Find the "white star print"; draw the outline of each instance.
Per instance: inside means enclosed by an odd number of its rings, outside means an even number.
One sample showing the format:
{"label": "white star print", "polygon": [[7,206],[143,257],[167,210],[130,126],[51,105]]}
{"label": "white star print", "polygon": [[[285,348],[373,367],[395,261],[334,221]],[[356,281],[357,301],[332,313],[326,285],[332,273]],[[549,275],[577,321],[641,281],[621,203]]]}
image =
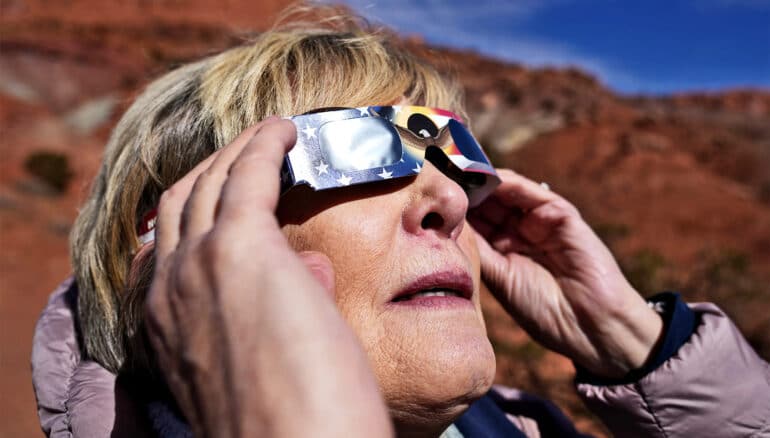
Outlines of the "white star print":
{"label": "white star print", "polygon": [[316,171],[317,169],[318,175],[324,174],[328,174],[328,164],[324,163],[324,162],[322,159],[317,167],[316,165],[315,167]]}
{"label": "white star print", "polygon": [[336,180],[336,181],[345,186],[349,185],[352,179],[352,178],[343,174],[342,175],[339,179]]}
{"label": "white star print", "polygon": [[386,169],[384,167],[382,170],[382,173],[378,174],[377,175],[383,179],[388,179],[392,178],[392,171],[386,171]]}
{"label": "white star print", "polygon": [[366,108],[359,108],[360,116],[369,116],[368,107],[364,107]]}
{"label": "white star print", "polygon": [[315,131],[317,130],[316,129],[311,127],[308,125],[306,125],[306,126],[302,131],[308,139],[317,137],[316,136]]}
{"label": "white star print", "polygon": [[415,163],[416,165],[416,166],[412,171],[416,173],[420,173],[421,171],[421,167],[419,163]]}

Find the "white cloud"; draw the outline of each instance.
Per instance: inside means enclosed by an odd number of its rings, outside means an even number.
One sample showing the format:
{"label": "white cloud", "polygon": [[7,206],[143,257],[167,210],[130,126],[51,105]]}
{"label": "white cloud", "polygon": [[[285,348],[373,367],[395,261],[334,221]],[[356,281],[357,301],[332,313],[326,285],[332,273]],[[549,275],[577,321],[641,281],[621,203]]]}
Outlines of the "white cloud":
{"label": "white cloud", "polygon": [[[414,26],[416,31],[420,26],[430,23],[445,23],[460,24],[456,21],[466,22],[483,21],[495,16],[517,21],[525,19],[545,8],[565,0],[530,0],[504,1],[486,0],[464,1],[424,0],[420,1],[398,0],[385,1],[373,0],[341,0],[346,4],[365,15],[373,17],[385,23],[394,24],[400,27],[404,25]],[[327,1],[327,3],[337,3],[337,1]]]}
{"label": "white cloud", "polygon": [[584,53],[566,43],[552,41],[515,31],[516,26],[522,27],[526,20],[545,9],[571,0],[525,0],[500,2],[491,0],[456,1],[427,0],[420,2],[405,0],[391,0],[384,2],[373,0],[344,0],[347,4],[372,21],[383,23],[406,35],[421,35],[429,42],[446,46],[471,49],[489,56],[537,67],[548,66],[577,66],[594,74],[604,83],[620,91],[635,92],[649,88],[640,80],[611,61],[590,54]]}

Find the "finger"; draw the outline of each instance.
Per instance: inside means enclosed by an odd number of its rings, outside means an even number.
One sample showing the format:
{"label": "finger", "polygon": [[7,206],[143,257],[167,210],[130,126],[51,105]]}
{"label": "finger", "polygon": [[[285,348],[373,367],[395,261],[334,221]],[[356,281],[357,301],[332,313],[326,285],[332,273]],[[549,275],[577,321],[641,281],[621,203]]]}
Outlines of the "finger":
{"label": "finger", "polygon": [[[159,359],[168,362],[172,361],[179,347],[180,340],[174,318],[172,314],[169,292],[169,274],[168,269],[170,264],[166,263],[163,267],[155,264],[153,278],[145,299],[143,311],[148,335]],[[141,269],[139,265],[143,264],[152,254],[152,243],[142,248],[133,261],[131,271],[137,271]],[[138,271],[136,275],[142,275]]]}
{"label": "finger", "polygon": [[194,238],[210,230],[213,224],[217,204],[221,195],[222,188],[227,177],[229,169],[233,162],[252,138],[266,125],[280,119],[276,116],[272,116],[245,130],[234,140],[216,154],[208,167],[197,174],[189,196],[184,207],[181,226],[182,238]]}
{"label": "finger", "polygon": [[480,235],[485,238],[489,238],[493,234],[497,228],[494,224],[489,223],[488,221],[483,218],[479,216],[470,216],[467,220]]}
{"label": "finger", "polygon": [[333,299],[335,298],[335,276],[331,260],[323,253],[315,251],[303,251],[298,254],[301,260],[310,271],[314,277],[323,287],[329,296]]}
{"label": "finger", "polygon": [[230,167],[229,176],[223,187],[219,213],[217,217],[234,223],[246,220],[254,220],[258,218],[275,220],[274,213],[279,197],[280,172],[283,157],[296,142],[296,126],[288,120],[280,120],[266,125],[250,140]]}
{"label": "finger", "polygon": [[[502,254],[517,253],[527,255],[532,254],[535,250],[529,241],[522,236],[516,227],[492,224],[479,218],[469,218],[468,221],[472,226],[477,235],[477,240],[484,240],[484,243],[490,246],[496,251]],[[519,221],[515,218],[511,218],[510,221]]]}
{"label": "finger", "polygon": [[165,191],[161,196],[157,209],[157,216],[155,232],[155,253],[157,265],[165,265],[169,257],[176,247],[179,241],[179,226],[181,213],[185,199],[184,193],[185,189],[177,183]]}
{"label": "finger", "polygon": [[499,253],[490,243],[483,239],[478,239],[479,254],[481,262],[481,271],[483,280],[491,287],[490,290],[496,295],[505,291],[515,290],[507,282],[513,279],[518,269],[518,267],[525,263],[533,263],[533,257],[527,254],[517,253],[508,253],[504,256]]}
{"label": "finger", "polygon": [[517,232],[508,232],[504,233],[499,233],[488,239],[487,240],[494,249],[503,254],[516,253],[527,255],[531,255],[537,251],[530,243]]}
{"label": "finger", "polygon": [[518,229],[525,238],[534,244],[541,244],[546,241],[551,240],[555,243],[561,241],[551,239],[555,231],[559,230],[561,235],[571,230],[576,223],[583,222],[573,220],[581,218],[579,213],[575,207],[564,199],[559,199],[539,206],[530,211],[518,224]]}
{"label": "finger", "polygon": [[518,208],[506,206],[501,203],[498,197],[493,196],[484,201],[483,203],[474,209],[473,216],[478,216],[493,224],[503,224],[509,216],[520,213]]}
{"label": "finger", "polygon": [[490,286],[492,291],[498,291],[504,288],[506,280],[505,258],[499,252],[495,250],[485,238],[476,233],[476,237],[480,260],[482,279]]}
{"label": "finger", "polygon": [[[183,209],[192,188],[199,175],[209,168],[216,158],[228,148],[226,147],[215,152],[199,163],[189,172],[163,193],[158,206],[156,229],[156,263],[164,263],[169,254],[175,249],[179,242]],[[255,126],[244,131],[231,145],[245,144],[252,136],[257,127]]]}
{"label": "finger", "polygon": [[162,194],[157,211],[155,246],[156,263],[160,266],[165,264],[168,257],[175,249],[179,243],[183,208],[198,176],[209,167],[221,150],[215,152],[197,165],[182,178],[175,183]]}
{"label": "finger", "polygon": [[482,236],[476,233],[476,240],[479,251],[479,255],[481,263],[482,273],[484,272],[485,266],[489,267],[489,263],[496,260],[501,257],[501,254],[491,247],[490,243]]}
{"label": "finger", "polygon": [[147,329],[147,333],[158,356],[166,358],[173,354],[176,349],[175,342],[179,340],[175,335],[169,300],[168,299],[165,288],[159,285],[153,285],[149,290],[144,306],[144,317]]}
{"label": "finger", "polygon": [[168,385],[174,394],[177,401],[182,409],[189,408],[192,397],[188,386],[180,377],[181,368],[179,359],[182,353],[182,342],[176,320],[173,315],[169,296],[168,277],[167,272],[155,276],[153,284],[148,293],[144,308],[147,335],[155,354],[158,365],[163,371]]}
{"label": "finger", "polygon": [[551,201],[561,199],[558,195],[529,179],[520,175],[509,169],[498,169],[497,171],[502,181],[495,191],[494,194],[505,207],[517,207],[523,210],[529,210]]}

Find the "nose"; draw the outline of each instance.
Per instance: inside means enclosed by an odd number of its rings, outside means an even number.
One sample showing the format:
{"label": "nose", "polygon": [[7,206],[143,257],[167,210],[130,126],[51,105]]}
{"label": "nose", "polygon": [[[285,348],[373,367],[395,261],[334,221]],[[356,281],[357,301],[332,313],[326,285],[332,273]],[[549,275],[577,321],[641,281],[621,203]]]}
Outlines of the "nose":
{"label": "nose", "polygon": [[409,203],[403,213],[403,220],[405,231],[415,235],[427,235],[432,233],[444,238],[457,239],[462,230],[468,208],[468,199],[466,194],[459,184],[445,175],[433,164],[426,160],[418,176],[410,186],[412,193]]}

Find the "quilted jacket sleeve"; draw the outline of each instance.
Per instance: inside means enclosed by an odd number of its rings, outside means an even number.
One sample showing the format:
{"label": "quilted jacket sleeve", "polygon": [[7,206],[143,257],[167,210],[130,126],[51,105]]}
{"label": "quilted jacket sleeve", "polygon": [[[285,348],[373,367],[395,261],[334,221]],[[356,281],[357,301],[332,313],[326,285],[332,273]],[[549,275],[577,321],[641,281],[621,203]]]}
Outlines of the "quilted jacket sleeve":
{"label": "quilted jacket sleeve", "polygon": [[117,384],[116,376],[95,362],[81,359],[74,313],[77,290],[71,278],[60,285],[51,296],[37,323],[34,336],[31,362],[33,384],[41,427],[46,436],[57,438],[112,438],[127,437],[140,438],[145,436],[144,419],[133,402],[121,386]]}
{"label": "quilted jacket sleeve", "polygon": [[37,323],[34,336],[31,362],[33,383],[41,426],[47,436],[67,438],[72,436],[69,414],[66,404],[69,396],[71,379],[80,361],[78,342],[73,322],[72,306],[67,301],[72,299],[69,293],[74,281],[70,278],[61,284],[52,294]]}
{"label": "quilted jacket sleeve", "polygon": [[690,304],[700,322],[690,339],[671,357],[649,374],[632,383],[613,385],[577,384],[577,391],[590,409],[596,413],[617,437],[753,437],[770,437],[770,366],[757,355],[727,316],[715,304]]}

